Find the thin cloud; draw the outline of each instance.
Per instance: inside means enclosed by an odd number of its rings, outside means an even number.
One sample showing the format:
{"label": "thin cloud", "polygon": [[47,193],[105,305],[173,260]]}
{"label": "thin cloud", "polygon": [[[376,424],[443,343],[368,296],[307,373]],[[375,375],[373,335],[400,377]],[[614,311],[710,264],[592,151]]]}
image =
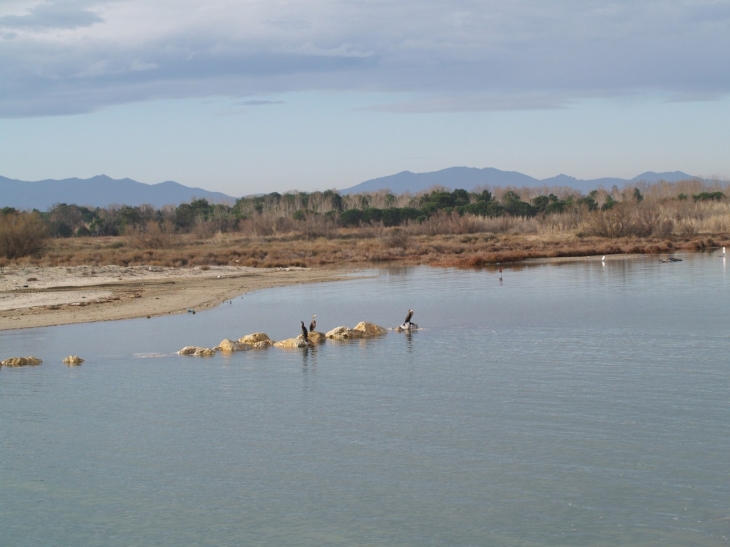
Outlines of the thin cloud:
{"label": "thin cloud", "polygon": [[725,1],[687,2],[683,0],[639,2],[624,0],[580,2],[573,0],[508,0],[474,1],[400,0],[396,2],[353,2],[346,0],[310,0],[282,5],[265,0],[125,0],[49,0],[25,12],[0,15],[0,117],[39,116],[87,112],[117,104],[165,98],[239,97],[304,91],[397,94],[413,99],[364,109],[388,112],[474,111],[564,108],[583,98],[631,94],[703,98],[730,94],[730,72],[717,68],[730,65],[730,5]]}
{"label": "thin cloud", "polygon": [[84,7],[84,3],[71,1],[63,2],[49,2],[39,4],[22,15],[8,15],[0,17],[0,27],[19,29],[72,29],[90,26],[104,21],[100,16]]}
{"label": "thin cloud", "polygon": [[285,102],[281,100],[245,100],[236,104],[247,106],[260,106],[269,105],[284,104]]}
{"label": "thin cloud", "polygon": [[549,95],[532,94],[528,95],[467,96],[437,97],[423,98],[400,102],[363,107],[356,110],[395,113],[424,113],[447,112],[472,112],[530,110],[550,110],[567,108],[571,102],[564,97]]}

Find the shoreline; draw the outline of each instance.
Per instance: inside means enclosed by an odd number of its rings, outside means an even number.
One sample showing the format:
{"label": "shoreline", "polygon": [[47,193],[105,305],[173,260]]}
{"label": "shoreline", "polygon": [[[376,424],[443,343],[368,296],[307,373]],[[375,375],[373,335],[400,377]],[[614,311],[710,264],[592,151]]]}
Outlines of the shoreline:
{"label": "shoreline", "polygon": [[50,267],[21,266],[14,268],[2,268],[0,278],[0,331],[161,316],[188,313],[188,308],[200,312],[213,308],[226,301],[249,292],[268,288],[342,280],[354,269],[260,268],[228,266],[217,266],[189,268],[100,266]]}
{"label": "shoreline", "polygon": [[[324,268],[320,269],[299,267],[259,268],[240,266],[212,266],[184,268],[139,266],[85,266],[61,267],[20,266],[0,269],[0,331],[130,319],[189,313],[189,309],[201,312],[215,307],[231,299],[256,290],[303,284],[346,280],[350,274],[371,267],[382,267],[382,264],[359,264],[346,268]],[[533,265],[602,260],[600,255],[535,258],[501,264],[502,267],[521,267]],[[628,253],[606,256],[607,261],[642,258],[645,254]],[[403,263],[404,268],[418,265]],[[484,267],[498,268],[499,263]]]}

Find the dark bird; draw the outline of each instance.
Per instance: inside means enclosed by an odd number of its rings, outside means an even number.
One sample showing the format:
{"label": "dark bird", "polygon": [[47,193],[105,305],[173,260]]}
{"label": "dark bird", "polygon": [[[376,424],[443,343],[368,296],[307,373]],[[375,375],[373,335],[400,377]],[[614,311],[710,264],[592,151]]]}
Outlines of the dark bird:
{"label": "dark bird", "polygon": [[313,332],[315,330],[316,326],[316,315],[315,313],[312,317],[312,320],[309,327],[309,332]]}
{"label": "dark bird", "polygon": [[413,310],[409,310],[404,322],[404,326],[406,324],[410,325],[411,321],[411,317],[412,318],[414,313]]}
{"label": "dark bird", "polygon": [[304,340],[307,340],[308,342],[308,332],[306,327],[303,321],[300,321],[301,325],[302,332]]}

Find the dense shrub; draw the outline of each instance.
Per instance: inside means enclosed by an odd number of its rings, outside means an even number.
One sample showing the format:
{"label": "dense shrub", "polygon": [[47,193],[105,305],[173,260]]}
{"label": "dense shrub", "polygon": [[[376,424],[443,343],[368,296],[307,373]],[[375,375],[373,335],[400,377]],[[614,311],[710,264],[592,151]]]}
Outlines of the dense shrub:
{"label": "dense shrub", "polygon": [[0,215],[0,257],[11,259],[40,254],[45,247],[48,236],[48,227],[37,212],[30,213],[26,212],[14,212]]}
{"label": "dense shrub", "polygon": [[345,227],[352,227],[357,226],[360,224],[362,217],[362,211],[358,209],[349,209],[342,212],[339,217],[341,224]]}
{"label": "dense shrub", "polygon": [[180,238],[175,232],[175,225],[170,221],[159,223],[151,219],[143,226],[136,227],[130,231],[128,240],[131,247],[143,249],[167,249],[179,246],[180,242]]}
{"label": "dense shrub", "polygon": [[724,193],[719,191],[714,192],[703,192],[692,196],[695,202],[700,201],[720,201],[726,197]]}

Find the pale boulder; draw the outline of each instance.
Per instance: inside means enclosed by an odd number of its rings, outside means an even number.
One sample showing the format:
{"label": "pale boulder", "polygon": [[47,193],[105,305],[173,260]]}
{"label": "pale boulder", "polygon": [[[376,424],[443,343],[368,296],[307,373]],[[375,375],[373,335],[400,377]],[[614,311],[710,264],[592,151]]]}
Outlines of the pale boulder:
{"label": "pale boulder", "polygon": [[258,332],[247,335],[243,337],[238,340],[241,344],[244,344],[256,347],[256,343],[265,342],[273,343],[266,333]]}
{"label": "pale boulder", "polygon": [[70,355],[63,359],[63,363],[69,366],[77,366],[83,363],[84,359],[77,356],[71,355]]}
{"label": "pale boulder", "polygon": [[325,342],[327,337],[324,333],[319,332],[315,331],[312,331],[308,333],[308,338],[311,343],[316,344],[320,344]]}
{"label": "pale boulder", "polygon": [[295,338],[293,338],[275,342],[273,347],[289,349],[307,347],[311,344],[306,340],[305,340],[301,334]]}
{"label": "pale boulder", "polygon": [[230,353],[238,351],[243,351],[251,349],[251,345],[244,344],[238,341],[228,339],[224,339],[215,349],[215,350],[223,352]]}
{"label": "pale boulder", "polygon": [[216,353],[215,349],[198,347],[196,346],[186,346],[177,353],[181,355],[204,356],[212,356]]}
{"label": "pale boulder", "polygon": [[326,334],[327,338],[336,340],[368,338],[383,335],[387,333],[386,329],[375,324],[367,322],[360,322],[352,329],[343,326],[337,327]]}
{"label": "pale boulder", "polygon": [[29,356],[25,357],[12,357],[4,360],[0,362],[0,365],[8,367],[14,367],[33,366],[41,364],[42,360],[37,358],[33,356]]}
{"label": "pale boulder", "polygon": [[341,340],[346,339],[350,339],[357,336],[353,333],[353,330],[343,326],[340,326],[333,329],[326,333],[326,338],[330,339]]}
{"label": "pale boulder", "polygon": [[372,337],[379,336],[383,335],[387,333],[387,329],[372,323],[368,322],[359,322],[352,330],[355,332],[359,333],[360,337]]}

